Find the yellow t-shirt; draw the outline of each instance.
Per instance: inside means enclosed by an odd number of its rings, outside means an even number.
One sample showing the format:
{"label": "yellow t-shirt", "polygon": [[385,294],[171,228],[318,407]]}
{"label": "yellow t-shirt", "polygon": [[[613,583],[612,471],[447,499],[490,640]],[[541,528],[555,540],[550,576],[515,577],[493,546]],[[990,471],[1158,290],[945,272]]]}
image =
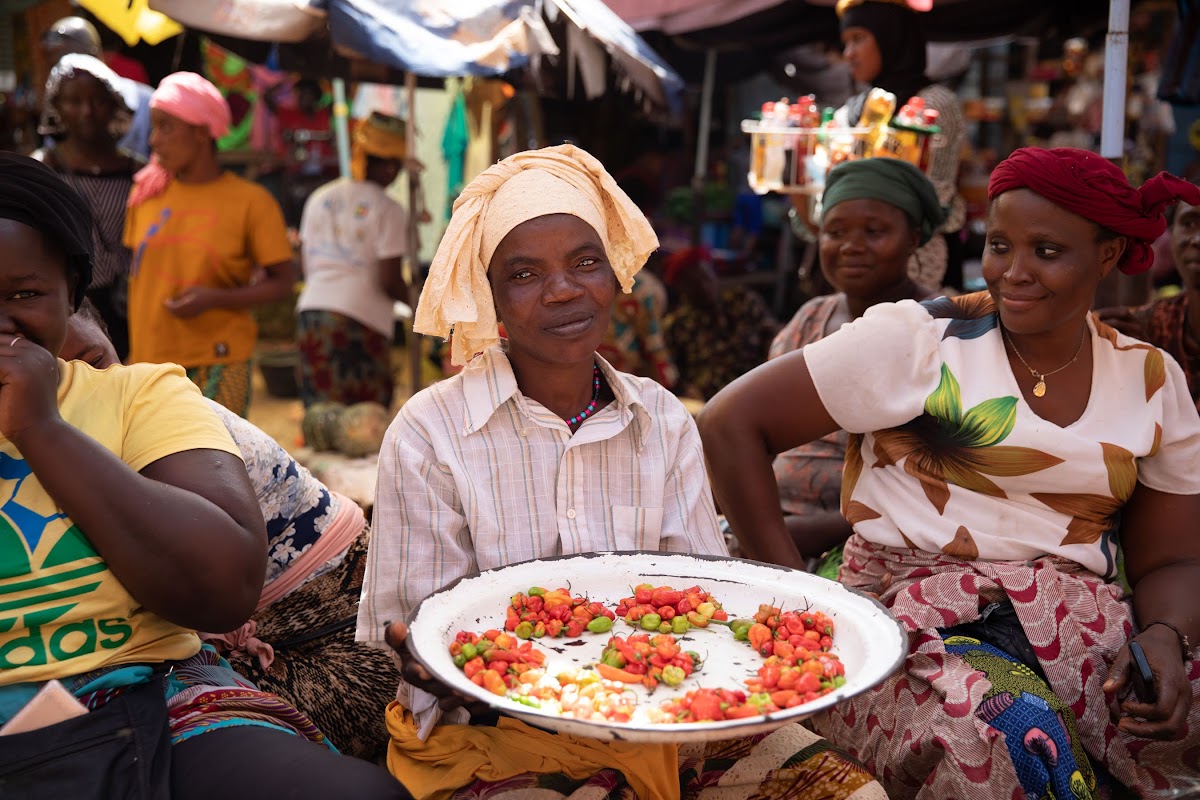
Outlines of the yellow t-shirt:
{"label": "yellow t-shirt", "polygon": [[[0,437],[0,556],[0,685],[72,676],[113,664],[184,659],[198,652],[201,643],[194,632],[165,620],[141,607],[112,573],[87,538],[58,507],[12,443]],[[240,455],[227,430],[177,365],[140,365],[97,371],[81,361],[60,362],[59,409],[64,419],[99,442],[137,472],[161,458],[186,450],[211,449]]]}
{"label": "yellow t-shirt", "polygon": [[255,269],[291,260],[293,256],[280,207],[264,187],[225,172],[218,180],[202,184],[188,184],[173,180],[162,194],[127,210],[124,242],[133,252],[128,304],[130,336],[130,362],[175,363],[190,367],[239,362],[251,359],[258,330],[249,309],[212,309],[187,320],[174,316],[163,303],[191,287],[236,288],[250,284]]}

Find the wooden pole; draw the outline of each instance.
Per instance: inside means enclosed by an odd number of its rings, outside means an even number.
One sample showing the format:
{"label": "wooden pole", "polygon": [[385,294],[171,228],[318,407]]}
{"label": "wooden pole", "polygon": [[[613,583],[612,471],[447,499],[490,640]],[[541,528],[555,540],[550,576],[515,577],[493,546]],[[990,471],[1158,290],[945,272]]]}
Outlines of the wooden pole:
{"label": "wooden pole", "polygon": [[[409,304],[414,317],[420,294],[422,279],[418,238],[419,200],[420,196],[419,175],[417,170],[409,168],[407,172],[408,180],[408,230],[407,234],[409,271]],[[410,160],[415,160],[416,146],[415,104],[416,98],[416,75],[410,71],[405,78],[408,111],[406,121],[406,150]],[[406,339],[410,359],[411,397],[422,389],[422,349],[420,336],[410,327],[410,336]]]}

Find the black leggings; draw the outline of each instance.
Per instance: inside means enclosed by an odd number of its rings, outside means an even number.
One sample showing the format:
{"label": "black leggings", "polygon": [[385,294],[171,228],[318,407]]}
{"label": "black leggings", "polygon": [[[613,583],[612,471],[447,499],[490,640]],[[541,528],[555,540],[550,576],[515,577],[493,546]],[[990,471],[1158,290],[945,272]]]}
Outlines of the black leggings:
{"label": "black leggings", "polygon": [[261,800],[267,798],[294,800],[341,797],[369,800],[412,800],[405,787],[383,768],[362,760],[339,754],[297,736],[266,728],[245,726],[220,729],[188,739],[172,748],[171,796],[175,800]]}

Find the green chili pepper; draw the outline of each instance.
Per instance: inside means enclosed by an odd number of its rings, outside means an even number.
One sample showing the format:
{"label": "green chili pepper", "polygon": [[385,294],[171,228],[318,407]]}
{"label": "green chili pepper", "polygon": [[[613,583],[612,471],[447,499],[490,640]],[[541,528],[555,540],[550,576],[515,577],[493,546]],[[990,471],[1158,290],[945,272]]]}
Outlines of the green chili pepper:
{"label": "green chili pepper", "polygon": [[623,669],[626,665],[626,660],[617,650],[609,649],[603,653],[601,661],[605,665],[619,669]]}
{"label": "green chili pepper", "polygon": [[687,677],[682,668],[672,665],[668,665],[662,669],[662,682],[669,686],[674,687],[679,685]]}
{"label": "green chili pepper", "polygon": [[460,668],[460,669],[464,667],[465,663],[469,660],[465,653],[460,653],[453,657],[453,661],[456,667]]}
{"label": "green chili pepper", "polygon": [[687,633],[690,628],[690,624],[685,615],[677,615],[671,620],[672,632],[677,635],[682,635]]}
{"label": "green chili pepper", "polygon": [[463,645],[461,653],[469,660],[475,657],[479,654],[477,648],[474,644],[468,643]]}
{"label": "green chili pepper", "polygon": [[593,633],[605,633],[611,631],[613,624],[613,620],[607,616],[601,615],[590,621],[587,625],[587,630]]}
{"label": "green chili pepper", "polygon": [[527,640],[531,638],[535,627],[528,621],[523,621],[516,626],[514,633],[518,638]]}
{"label": "green chili pepper", "polygon": [[770,694],[763,692],[759,693],[752,694],[747,697],[747,703],[752,705],[761,710],[765,705],[771,702]]}
{"label": "green chili pepper", "polygon": [[545,593],[545,589],[541,587],[535,587],[530,588],[527,593],[529,597],[538,596],[543,596]]}
{"label": "green chili pepper", "polygon": [[640,625],[643,630],[650,631],[656,631],[661,623],[661,617],[656,613],[650,613],[643,616],[640,621]]}
{"label": "green chili pepper", "polygon": [[540,708],[540,703],[537,699],[521,695],[512,695],[511,699],[521,704],[535,708]]}
{"label": "green chili pepper", "polygon": [[748,640],[748,631],[755,621],[746,619],[735,619],[730,623],[730,627],[734,635],[735,640],[744,641]]}
{"label": "green chili pepper", "polygon": [[845,685],[846,681],[846,677],[838,675],[833,678],[833,685],[835,688],[839,688]]}
{"label": "green chili pepper", "polygon": [[477,655],[482,655],[486,652],[494,647],[494,643],[492,640],[484,638],[475,644]]}

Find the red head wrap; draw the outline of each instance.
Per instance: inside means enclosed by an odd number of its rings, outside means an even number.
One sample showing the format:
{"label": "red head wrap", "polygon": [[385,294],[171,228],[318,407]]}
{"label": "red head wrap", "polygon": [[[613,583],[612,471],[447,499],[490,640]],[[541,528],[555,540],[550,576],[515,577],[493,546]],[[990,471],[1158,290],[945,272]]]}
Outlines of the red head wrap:
{"label": "red head wrap", "polygon": [[1137,189],[1131,186],[1120,168],[1093,152],[1072,148],[1048,149],[1028,147],[1016,150],[992,171],[988,188],[989,200],[1013,189],[1026,188],[1069,211],[1128,238],[1128,245],[1118,265],[1125,274],[1139,274],[1153,264],[1152,243],[1166,231],[1165,208],[1181,199],[1194,206],[1200,204],[1200,187],[1165,172],[1150,179]]}

